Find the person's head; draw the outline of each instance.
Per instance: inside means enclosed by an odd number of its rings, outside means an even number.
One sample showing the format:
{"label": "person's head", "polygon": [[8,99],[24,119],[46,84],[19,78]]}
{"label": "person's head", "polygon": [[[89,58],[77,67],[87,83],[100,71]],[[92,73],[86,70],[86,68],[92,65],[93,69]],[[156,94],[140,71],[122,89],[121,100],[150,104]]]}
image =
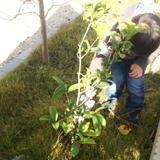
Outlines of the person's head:
{"label": "person's head", "polygon": [[141,14],[136,16],[132,18],[132,22],[134,22],[135,23],[137,27],[143,27],[147,28],[143,30],[134,35],[130,40],[133,45],[130,50],[133,54],[134,53],[139,56],[143,56],[148,55],[155,51],[158,47],[160,44],[160,18],[157,16],[151,13],[144,13],[146,14]]}

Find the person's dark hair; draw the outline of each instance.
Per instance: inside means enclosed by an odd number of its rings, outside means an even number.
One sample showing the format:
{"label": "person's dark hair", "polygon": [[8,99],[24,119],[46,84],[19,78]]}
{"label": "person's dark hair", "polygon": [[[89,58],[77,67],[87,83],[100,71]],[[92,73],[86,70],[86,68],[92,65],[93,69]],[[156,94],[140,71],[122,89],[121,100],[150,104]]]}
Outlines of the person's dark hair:
{"label": "person's dark hair", "polygon": [[147,28],[143,30],[134,35],[130,40],[133,45],[133,47],[131,47],[130,51],[140,56],[143,56],[148,55],[155,51],[158,47],[160,44],[160,18],[157,16],[151,13],[144,13],[146,14],[141,14],[136,16],[132,18],[132,22],[134,22],[135,23],[137,27],[143,27]]}

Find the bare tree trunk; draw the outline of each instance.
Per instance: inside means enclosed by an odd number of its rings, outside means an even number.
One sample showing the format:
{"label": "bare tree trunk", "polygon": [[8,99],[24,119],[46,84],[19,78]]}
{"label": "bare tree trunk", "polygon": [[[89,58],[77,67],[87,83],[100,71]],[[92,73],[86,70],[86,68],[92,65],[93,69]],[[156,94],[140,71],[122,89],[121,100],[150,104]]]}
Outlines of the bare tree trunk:
{"label": "bare tree trunk", "polygon": [[41,30],[42,45],[42,47],[43,61],[47,64],[49,64],[49,59],[48,50],[47,39],[46,28],[46,24],[44,10],[44,5],[43,0],[39,0],[39,6],[40,16]]}

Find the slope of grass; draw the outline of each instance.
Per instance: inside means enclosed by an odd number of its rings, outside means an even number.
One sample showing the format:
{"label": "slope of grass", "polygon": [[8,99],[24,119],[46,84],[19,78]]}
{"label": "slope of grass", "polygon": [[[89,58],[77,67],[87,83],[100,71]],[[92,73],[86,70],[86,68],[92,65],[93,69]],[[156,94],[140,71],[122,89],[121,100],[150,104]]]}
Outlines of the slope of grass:
{"label": "slope of grass", "polygon": [[[83,34],[87,28],[87,24],[82,21],[80,17],[71,24],[66,25],[61,28],[57,33],[48,40],[50,63],[49,67],[42,62],[41,45],[33,52],[31,54],[27,60],[7,75],[4,79],[0,81],[0,125],[1,129],[0,138],[1,155],[2,159],[10,159],[20,154],[25,153],[26,158],[32,158],[37,157],[37,159],[45,159],[51,151],[51,147],[55,142],[57,138],[56,134],[49,124],[39,121],[40,116],[48,113],[48,107],[53,105],[61,110],[63,105],[66,101],[64,97],[59,100],[55,101],[51,100],[53,94],[58,85],[52,76],[56,76],[60,77],[63,81],[70,85],[77,82],[78,61],[77,54],[78,44],[82,38]],[[83,61],[83,68],[88,67],[91,60],[92,55],[86,57]],[[92,42],[97,34],[92,30],[90,30],[88,38]],[[71,96],[75,97],[74,95]]]}
{"label": "slope of grass", "polygon": [[[146,84],[146,90],[145,109],[139,116],[141,124],[139,128],[131,127],[131,132],[126,136],[121,135],[117,128],[124,123],[108,113],[103,113],[107,122],[107,126],[103,130],[101,136],[95,139],[97,145],[81,145],[80,153],[78,154],[76,158],[72,158],[70,152],[70,145],[67,141],[67,137],[61,136],[61,132],[60,128],[56,133],[49,122],[39,121],[39,119],[42,115],[49,114],[48,111],[49,106],[55,106],[60,111],[64,110],[63,106],[66,102],[66,98],[63,96],[58,100],[52,100],[52,96],[58,85],[53,79],[52,76],[58,76],[69,85],[73,84],[77,82],[78,61],[76,53],[78,48],[78,44],[81,40],[87,27],[87,25],[80,16],[72,23],[62,26],[60,30],[50,38],[48,40],[50,63],[49,67],[42,62],[41,46],[34,50],[27,60],[8,74],[5,78],[0,81],[0,153],[0,159],[10,159],[23,154],[23,159],[38,160],[42,159],[45,160],[50,159],[54,160],[65,159],[89,160],[93,159],[122,160],[145,160],[149,158],[160,114],[159,105],[160,90],[159,92],[160,82],[160,72],[153,76],[150,72],[144,77],[144,81]],[[124,107],[127,94],[125,90],[120,100],[114,113],[125,119],[127,115],[127,113]],[[126,6],[136,1],[129,0],[117,3],[115,8],[112,8],[112,12],[121,13]],[[88,55],[82,62],[83,66],[82,70],[84,73],[85,67],[88,67],[93,55]],[[93,30],[90,30],[87,38],[90,41],[94,41],[96,34]],[[108,28],[114,23],[113,17],[112,15],[107,18]],[[69,97],[76,97],[76,92],[69,94]],[[98,101],[98,97],[96,97],[97,101],[97,106],[100,105]]]}

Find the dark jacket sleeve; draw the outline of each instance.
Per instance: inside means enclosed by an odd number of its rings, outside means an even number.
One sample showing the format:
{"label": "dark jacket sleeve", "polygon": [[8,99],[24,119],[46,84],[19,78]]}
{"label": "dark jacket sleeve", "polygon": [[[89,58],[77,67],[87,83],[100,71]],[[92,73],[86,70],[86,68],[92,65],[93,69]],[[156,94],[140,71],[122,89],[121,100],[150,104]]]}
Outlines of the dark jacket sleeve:
{"label": "dark jacket sleeve", "polygon": [[154,58],[158,55],[159,52],[160,54],[160,45],[151,55],[142,57],[138,57],[135,61],[136,65],[137,64],[145,71],[146,68],[148,64],[150,64]]}

